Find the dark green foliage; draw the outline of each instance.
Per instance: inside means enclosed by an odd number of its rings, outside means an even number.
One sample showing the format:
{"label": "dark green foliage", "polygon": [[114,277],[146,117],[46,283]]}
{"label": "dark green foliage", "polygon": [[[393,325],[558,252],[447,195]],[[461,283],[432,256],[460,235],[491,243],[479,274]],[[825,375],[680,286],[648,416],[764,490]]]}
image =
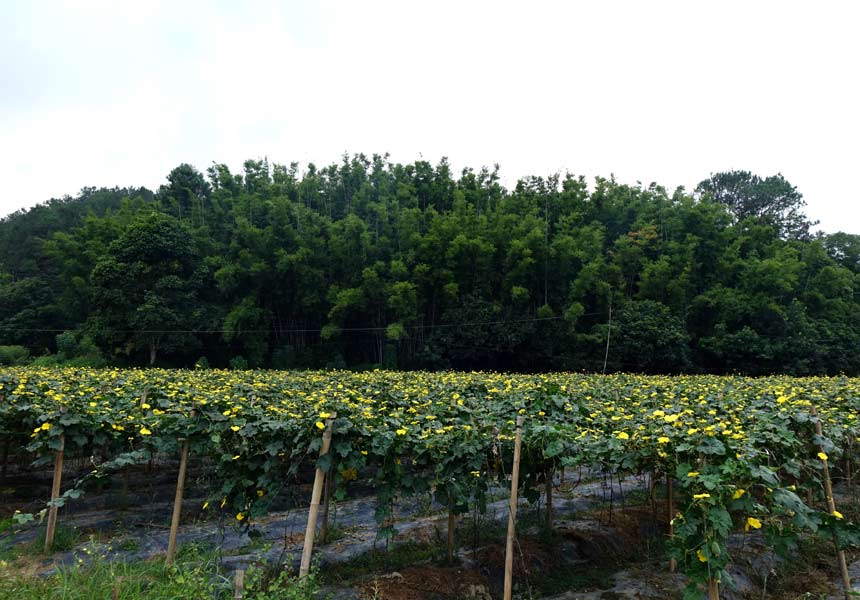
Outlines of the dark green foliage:
{"label": "dark green foliage", "polygon": [[0,346],[0,365],[8,365],[23,364],[29,356],[29,350],[23,346],[9,345]]}
{"label": "dark green foliage", "polygon": [[24,346],[41,362],[193,365],[203,355],[212,367],[255,368],[360,367],[505,369],[523,371],[579,369],[647,372],[860,373],[860,236],[842,233],[811,235],[801,194],[780,175],[764,178],[742,171],[716,174],[699,185],[696,195],[598,178],[590,192],[584,178],[571,176],[525,177],[508,191],[499,182],[498,169],[465,170],[456,178],[447,163],[392,164],[386,157],[357,155],[325,168],[271,165],[265,160],[248,160],[239,175],[216,163],[203,174],[186,163],[175,168],[155,195],[145,189],[83,190],[81,195],[16,213],[0,221],[0,344]]}

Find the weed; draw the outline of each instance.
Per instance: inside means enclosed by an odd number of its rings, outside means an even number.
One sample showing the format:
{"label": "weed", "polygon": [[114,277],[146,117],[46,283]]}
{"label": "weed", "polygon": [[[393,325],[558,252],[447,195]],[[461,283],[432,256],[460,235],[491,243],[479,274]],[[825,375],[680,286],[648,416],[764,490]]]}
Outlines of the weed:
{"label": "weed", "polygon": [[316,570],[312,570],[306,577],[300,578],[295,574],[287,570],[281,570],[273,572],[262,569],[250,567],[246,575],[245,597],[249,600],[319,600],[320,587],[318,581],[318,574]]}
{"label": "weed", "polygon": [[229,599],[231,586],[229,580],[221,575],[213,553],[206,553],[195,547],[182,547],[177,554],[176,562],[169,567],[165,566],[163,556],[147,561],[112,561],[97,559],[87,564],[79,563],[73,566],[58,568],[53,575],[42,577],[26,576],[10,572],[4,573],[0,580],[0,600],[38,599],[43,600],[84,600],[115,597],[119,600],[140,600],[144,599],[163,600],[178,598],[193,600]]}
{"label": "weed", "polygon": [[349,583],[373,573],[393,570],[420,563],[440,559],[444,553],[444,548],[435,543],[411,541],[392,545],[390,550],[376,549],[354,557],[344,562],[328,566],[321,576],[321,582],[330,584],[339,583]]}

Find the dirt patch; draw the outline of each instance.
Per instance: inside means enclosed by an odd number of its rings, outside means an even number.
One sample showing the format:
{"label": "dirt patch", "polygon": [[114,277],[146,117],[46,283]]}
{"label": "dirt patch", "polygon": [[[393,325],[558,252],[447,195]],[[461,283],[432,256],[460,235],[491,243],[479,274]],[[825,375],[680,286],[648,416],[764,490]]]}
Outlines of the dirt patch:
{"label": "dirt patch", "polygon": [[612,560],[628,560],[641,556],[643,544],[648,540],[667,534],[668,530],[661,513],[652,512],[651,508],[646,506],[634,506],[623,509],[614,509],[610,525],[604,511],[592,512],[592,519],[581,518],[566,526],[558,527],[556,531],[565,539],[575,544],[582,558],[599,561]]}
{"label": "dirt patch", "polygon": [[377,577],[363,584],[359,589],[362,598],[383,600],[410,600],[455,599],[471,598],[477,600],[490,600],[488,583],[484,577],[475,571],[452,567],[416,566]]}
{"label": "dirt patch", "polygon": [[[530,577],[558,566],[558,555],[551,546],[539,542],[528,538],[520,538],[514,542],[513,577]],[[506,548],[502,541],[485,547],[478,551],[478,562],[488,568],[491,573],[504,573]]]}

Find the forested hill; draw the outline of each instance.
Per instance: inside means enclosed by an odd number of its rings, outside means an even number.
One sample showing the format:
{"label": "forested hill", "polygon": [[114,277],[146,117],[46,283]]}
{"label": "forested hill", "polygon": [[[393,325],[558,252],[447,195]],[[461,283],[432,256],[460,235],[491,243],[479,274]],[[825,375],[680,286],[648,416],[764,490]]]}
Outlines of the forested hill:
{"label": "forested hill", "polygon": [[534,371],[568,369],[658,372],[860,373],[860,235],[812,233],[801,194],[781,176],[759,177],[746,172],[716,173],[691,193],[598,179],[591,184],[576,176],[527,177],[505,190],[496,170],[452,172],[447,163],[391,164],[386,157],[359,155],[324,168],[274,165],[248,160],[241,175],[215,164],[204,174],[184,163],[172,171],[157,193],[142,189],[84,189],[79,197],[56,200],[0,220],[0,360],[23,359],[21,345],[40,363],[193,365],[271,367],[370,366]]}

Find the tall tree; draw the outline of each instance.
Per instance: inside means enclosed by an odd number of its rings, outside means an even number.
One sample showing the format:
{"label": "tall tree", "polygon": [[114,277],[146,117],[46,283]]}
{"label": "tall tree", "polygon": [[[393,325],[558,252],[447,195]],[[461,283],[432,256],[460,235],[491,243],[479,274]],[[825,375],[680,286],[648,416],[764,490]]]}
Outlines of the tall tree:
{"label": "tall tree", "polygon": [[203,313],[196,298],[204,279],[204,270],[188,229],[171,216],[155,213],[140,216],[128,226],[110,246],[106,254],[96,265],[91,274],[93,310],[87,324],[93,338],[107,355],[132,355],[145,350],[150,365],[155,364],[159,351],[187,353],[197,348],[198,342],[194,332]]}
{"label": "tall tree", "polygon": [[809,237],[810,227],[816,224],[809,221],[802,210],[806,204],[801,193],[780,174],[763,178],[748,171],[719,172],[698,184],[696,191],[705,197],[726,206],[739,222],[748,218],[776,226],[784,238],[805,239]]}

